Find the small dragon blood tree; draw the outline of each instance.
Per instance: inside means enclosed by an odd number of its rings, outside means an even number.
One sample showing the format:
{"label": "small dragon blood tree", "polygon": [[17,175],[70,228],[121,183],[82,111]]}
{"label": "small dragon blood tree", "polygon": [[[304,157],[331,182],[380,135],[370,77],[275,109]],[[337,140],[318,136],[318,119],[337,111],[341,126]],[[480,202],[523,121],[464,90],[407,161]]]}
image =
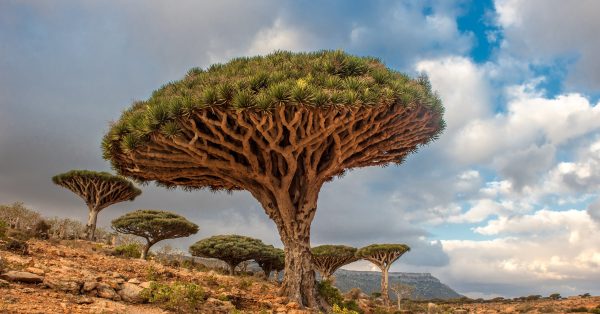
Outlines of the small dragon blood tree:
{"label": "small dragon blood tree", "polygon": [[362,248],[357,251],[356,255],[360,258],[367,260],[379,267],[382,273],[381,276],[381,294],[385,304],[389,304],[388,275],[389,269],[394,262],[410,249],[406,244],[373,244]]}
{"label": "small dragon blood tree", "polygon": [[257,258],[259,256],[266,246],[261,240],[249,237],[238,235],[217,235],[199,241],[190,246],[189,250],[192,256],[211,258],[215,258],[224,261],[229,267],[229,271],[230,275],[234,275],[236,266],[245,261]]}
{"label": "small dragon blood tree", "polygon": [[314,267],[320,272],[323,280],[330,280],[334,272],[341,267],[358,260],[356,253],[357,249],[352,247],[341,245],[321,245],[311,249]]}
{"label": "small dragon blood tree", "polygon": [[103,209],[113,204],[125,201],[131,201],[141,194],[141,190],[135,187],[132,182],[122,177],[113,175],[106,172],[99,172],[84,170],[74,170],[54,176],[51,180],[56,184],[66,188],[78,195],[85,201],[88,207],[89,211],[85,234],[88,240],[94,239],[98,213]]}
{"label": "small dragon blood tree", "polygon": [[171,212],[159,210],[138,210],[126,214],[112,221],[112,228],[119,233],[135,235],[143,238],[147,241],[142,250],[141,259],[146,259],[150,247],[162,240],[185,237],[195,234],[199,231],[199,227],[185,218],[181,216]]}
{"label": "small dragon blood tree", "polygon": [[225,64],[214,64],[206,70],[192,69],[183,80],[170,83],[155,91],[147,101],[135,102],[111,127],[102,142],[104,156],[120,174],[142,181],[154,181],[166,187],[182,187],[189,190],[207,188],[211,190],[247,190],[254,196],[277,226],[285,251],[285,272],[281,294],[303,306],[316,307],[315,273],[312,269],[310,246],[310,227],[316,211],[319,192],[323,184],[353,168],[401,164],[407,155],[436,138],[444,128],[443,106],[425,78],[413,79],[387,68],[376,58],[351,56],[340,51],[321,51],[310,53],[277,52],[266,56],[234,59]]}
{"label": "small dragon blood tree", "polygon": [[[276,271],[277,273],[285,268],[285,257],[283,249],[276,248],[271,245],[266,245],[261,251],[258,257],[254,258],[254,259],[261,268],[265,274],[268,281],[272,271]],[[274,279],[277,280],[277,278]]]}

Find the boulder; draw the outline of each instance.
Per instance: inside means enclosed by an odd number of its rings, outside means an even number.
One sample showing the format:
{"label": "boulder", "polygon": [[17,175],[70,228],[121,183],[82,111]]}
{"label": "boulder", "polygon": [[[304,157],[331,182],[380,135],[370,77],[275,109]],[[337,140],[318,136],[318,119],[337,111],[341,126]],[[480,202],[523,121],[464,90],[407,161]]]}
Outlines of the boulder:
{"label": "boulder", "polygon": [[20,282],[27,283],[40,283],[44,281],[44,277],[29,272],[19,271],[9,271],[0,275],[0,279],[4,279],[4,280]]}
{"label": "boulder", "polygon": [[134,284],[138,284],[138,285],[142,282],[136,278],[131,278],[133,279],[128,280],[128,282]]}
{"label": "boulder", "polygon": [[44,270],[43,270],[39,268],[33,267],[29,267],[25,269],[25,271],[41,276],[43,276],[45,274]]}
{"label": "boulder", "polygon": [[142,293],[143,288],[139,287],[139,286],[132,283],[125,283],[122,285],[122,289],[118,291],[118,293],[122,300],[132,303],[143,303],[144,299],[140,296],[141,291]]}
{"label": "boulder", "polygon": [[43,283],[50,288],[55,290],[67,292],[75,294],[79,294],[83,285],[83,283],[74,278],[57,276],[53,275],[49,275],[44,278]]}
{"label": "boulder", "polygon": [[117,301],[121,299],[121,298],[115,291],[115,290],[108,285],[104,283],[98,283],[97,287],[96,288],[98,297]]}
{"label": "boulder", "polygon": [[94,281],[85,281],[83,285],[83,290],[84,292],[88,292],[94,290],[98,286],[98,282]]}

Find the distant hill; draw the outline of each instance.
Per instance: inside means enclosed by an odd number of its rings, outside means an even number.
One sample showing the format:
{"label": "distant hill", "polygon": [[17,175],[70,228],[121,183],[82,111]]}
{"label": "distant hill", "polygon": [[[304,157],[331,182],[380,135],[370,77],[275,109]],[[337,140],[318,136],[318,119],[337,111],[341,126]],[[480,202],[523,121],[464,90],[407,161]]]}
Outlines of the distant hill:
{"label": "distant hill", "polygon": [[[412,299],[448,299],[461,297],[462,296],[436,278],[428,273],[413,273],[389,272],[389,280],[390,284],[398,282],[415,287]],[[334,273],[335,279],[335,284],[341,291],[346,292],[355,287],[359,288],[364,292],[368,294],[375,292],[380,292],[381,276],[380,272],[364,271],[353,271],[341,269]],[[390,297],[395,300],[393,293],[390,293]]]}

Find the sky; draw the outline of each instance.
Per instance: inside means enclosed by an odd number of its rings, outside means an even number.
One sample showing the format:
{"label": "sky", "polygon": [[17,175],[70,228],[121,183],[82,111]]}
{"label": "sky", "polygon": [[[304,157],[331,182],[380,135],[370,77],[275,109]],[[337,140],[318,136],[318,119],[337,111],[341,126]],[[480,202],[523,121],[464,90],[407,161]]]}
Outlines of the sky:
{"label": "sky", "polygon": [[[51,176],[73,169],[110,170],[109,163],[101,158],[100,142],[108,127],[133,101],[147,99],[153,90],[170,81],[181,79],[191,67],[204,67],[239,56],[266,54],[276,50],[307,51],[338,48],[357,55],[378,57],[389,67],[415,76],[425,72],[444,103],[447,128],[440,139],[410,156],[402,166],[358,169],[325,185],[320,194],[317,213],[312,226],[312,244],[345,244],[359,247],[373,243],[407,243],[413,249],[392,266],[392,271],[429,272],[462,294],[472,297],[487,297],[559,293],[565,296],[589,292],[600,296],[600,143],[600,53],[599,18],[600,2],[592,0],[384,1],[185,1],[169,2],[154,0],[108,1],[7,1],[0,1],[0,205],[19,201],[48,217],[68,217],[85,221],[87,209],[76,195],[51,183]],[[112,219],[137,208],[167,209],[183,215],[200,226],[200,232],[192,237],[168,242],[184,250],[196,240],[216,234],[237,233],[259,238],[281,247],[275,227],[249,193],[184,192],[147,185],[135,202],[120,203],[101,211],[98,225],[108,227]],[[360,270],[374,269],[368,262],[356,262],[344,268]]]}

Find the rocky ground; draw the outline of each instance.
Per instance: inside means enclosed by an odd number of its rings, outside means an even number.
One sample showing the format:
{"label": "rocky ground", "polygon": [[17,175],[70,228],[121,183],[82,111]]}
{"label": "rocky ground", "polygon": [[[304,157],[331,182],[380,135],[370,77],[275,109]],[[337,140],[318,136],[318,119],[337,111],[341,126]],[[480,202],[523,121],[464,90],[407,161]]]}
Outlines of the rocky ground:
{"label": "rocky ground", "polygon": [[[111,256],[109,247],[84,241],[65,241],[58,243],[35,240],[29,240],[29,254],[25,255],[0,250],[0,258],[8,267],[0,276],[0,313],[146,313],[150,314],[183,312],[158,303],[148,303],[141,292],[153,282],[172,284],[176,282],[193,283],[202,288],[203,298],[196,313],[311,313],[297,309],[297,305],[277,296],[278,284],[253,276],[227,276],[213,270],[190,270],[185,268],[166,266],[154,261],[144,261]],[[403,304],[403,311],[397,311],[392,307],[385,309],[362,292],[346,298],[354,298],[365,314],[404,313],[567,313],[585,310],[589,313],[600,313],[600,297],[573,297],[561,300],[507,301],[459,304],[455,303],[434,304],[407,302]]]}
{"label": "rocky ground", "polygon": [[155,304],[144,304],[139,295],[142,289],[148,287],[153,279],[162,283],[183,282],[194,283],[202,287],[205,296],[201,306],[203,313],[230,313],[238,310],[247,313],[292,312],[301,313],[295,303],[287,304],[286,299],[277,297],[277,284],[252,276],[237,277],[222,275],[214,271],[201,271],[165,266],[156,262],[131,259],[125,259],[104,254],[105,248],[99,244],[93,244],[83,241],[72,241],[55,244],[45,241],[29,240],[29,255],[22,255],[0,250],[0,256],[8,265],[9,271],[2,274],[0,284],[0,313],[168,313]]}
{"label": "rocky ground", "polygon": [[514,301],[486,302],[466,304],[441,304],[437,305],[441,314],[446,312],[453,313],[459,312],[456,310],[464,310],[464,313],[492,314],[497,313],[588,313],[600,313],[600,297],[572,297],[559,300],[544,299],[529,301]]}

